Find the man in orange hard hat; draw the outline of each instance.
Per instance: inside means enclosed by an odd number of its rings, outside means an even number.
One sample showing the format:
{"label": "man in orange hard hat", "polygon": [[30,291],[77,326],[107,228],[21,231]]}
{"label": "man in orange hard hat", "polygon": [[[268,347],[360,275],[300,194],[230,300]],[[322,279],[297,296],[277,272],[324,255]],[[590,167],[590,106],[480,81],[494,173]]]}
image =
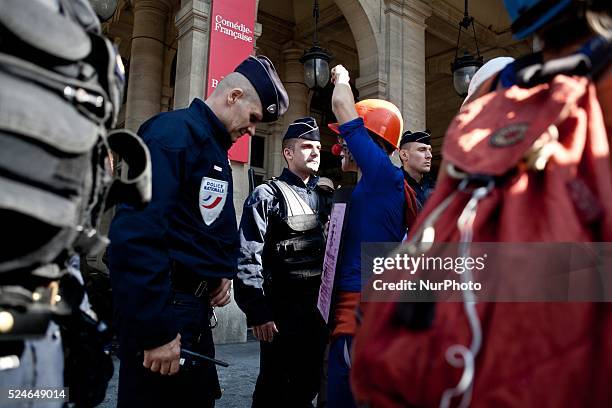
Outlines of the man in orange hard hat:
{"label": "man in orange hard hat", "polygon": [[328,384],[328,407],[354,407],[355,403],[350,388],[349,379],[351,342],[356,330],[356,311],[361,299],[361,242],[400,242],[405,234],[404,215],[404,178],[401,170],[391,162],[390,157],[397,149],[403,126],[403,121],[399,109],[388,101],[372,99],[355,103],[349,83],[349,72],[340,64],[332,70],[332,80],[335,85],[332,97],[332,109],[339,122],[328,126],[339,135],[342,146],[343,171],[359,171],[362,175],[351,195],[340,260],[335,273],[333,302],[330,322],[333,329],[329,355]]}

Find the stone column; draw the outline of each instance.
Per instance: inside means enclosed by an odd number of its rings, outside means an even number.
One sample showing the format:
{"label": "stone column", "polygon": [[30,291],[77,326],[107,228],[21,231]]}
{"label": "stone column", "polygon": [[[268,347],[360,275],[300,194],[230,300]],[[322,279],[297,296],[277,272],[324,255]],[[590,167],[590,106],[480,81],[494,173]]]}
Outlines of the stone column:
{"label": "stone column", "polygon": [[359,100],[380,98],[385,99],[386,97],[387,82],[384,79],[384,75],[380,75],[378,72],[377,74],[369,76],[361,76],[355,80],[355,85],[359,92]]}
{"label": "stone column", "polygon": [[[212,330],[214,344],[220,344],[246,342],[247,336],[247,332],[246,317],[239,308],[234,298],[234,293],[232,290],[231,297],[231,302],[224,307],[215,309],[218,321],[218,326]],[[236,212],[237,221],[239,225],[242,214],[243,204],[248,194],[248,180],[247,173],[248,167],[241,163],[231,162],[233,183],[233,199]]]}
{"label": "stone column", "polygon": [[203,98],[205,93],[207,73],[207,66],[209,46],[209,27],[210,5],[208,1],[200,0],[183,0],[181,8],[176,15],[175,22],[178,33],[178,41],[176,75],[174,101],[174,109],[187,107],[195,97]]}
{"label": "stone column", "polygon": [[254,43],[253,54],[256,55],[258,54],[259,48],[257,45],[257,41],[261,36],[263,31],[263,27],[261,23],[256,22],[254,26]]}
{"label": "stone column", "polygon": [[286,164],[282,154],[282,138],[285,130],[283,121],[281,120],[269,125],[267,138],[266,142],[267,146],[267,157],[268,157],[266,173],[266,178],[276,177],[279,176],[283,168]]}
{"label": "stone column", "polygon": [[282,66],[283,82],[289,97],[289,106],[287,111],[283,116],[283,122],[287,125],[296,119],[307,115],[308,99],[308,94],[309,90],[304,83],[304,68],[302,64],[299,60],[302,56],[304,50],[301,48],[293,47],[285,49],[281,52],[282,58]]}
{"label": "stone column", "polygon": [[160,112],[161,102],[165,30],[169,9],[169,5],[165,1],[142,0],[134,0],[134,22],[131,48],[129,78],[126,109],[126,127],[131,130],[136,131],[141,124],[152,116]]}
{"label": "stone column", "polygon": [[288,109],[276,126],[271,127],[271,143],[268,144],[269,148],[269,161],[268,172],[272,175],[278,176],[286,164],[282,155],[282,137],[288,125],[296,119],[308,115],[308,96],[309,90],[304,83],[304,75],[303,66],[299,61],[303,53],[303,48],[291,47],[285,49],[281,52],[282,60],[280,69],[281,77],[289,98],[289,105]]}
{"label": "stone column", "polygon": [[393,85],[387,87],[387,98],[399,107],[403,116],[405,129],[417,130],[425,128],[426,122],[425,28],[426,30],[425,19],[431,15],[431,7],[419,0],[385,0],[385,22],[386,64],[388,75],[387,83]]}

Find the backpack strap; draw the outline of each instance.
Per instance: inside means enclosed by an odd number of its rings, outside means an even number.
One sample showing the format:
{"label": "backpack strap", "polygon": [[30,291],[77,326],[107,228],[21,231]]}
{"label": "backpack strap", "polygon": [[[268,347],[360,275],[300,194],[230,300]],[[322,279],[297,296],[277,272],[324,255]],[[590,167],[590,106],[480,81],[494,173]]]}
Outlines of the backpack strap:
{"label": "backpack strap", "polygon": [[595,79],[606,70],[612,61],[612,44],[610,39],[603,36],[597,36],[586,42],[577,52],[562,58],[555,59],[544,63],[541,53],[534,53],[518,59],[504,68],[495,78],[490,89],[496,89],[499,81],[506,88],[517,85],[523,88],[529,88],[539,84],[548,82],[557,75],[562,74],[570,76],[587,76]]}
{"label": "backpack strap", "polygon": [[417,217],[418,213],[418,206],[416,197],[416,193],[408,183],[405,179],[404,182],[405,209],[404,220],[408,232],[415,221]]}

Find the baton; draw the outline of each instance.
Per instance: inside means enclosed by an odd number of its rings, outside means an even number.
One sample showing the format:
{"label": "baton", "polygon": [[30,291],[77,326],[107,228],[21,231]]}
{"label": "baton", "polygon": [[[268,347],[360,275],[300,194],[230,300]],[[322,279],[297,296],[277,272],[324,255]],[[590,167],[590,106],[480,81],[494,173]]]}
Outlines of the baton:
{"label": "baton", "polygon": [[212,358],[183,348],[181,350],[181,354],[185,353],[186,354],[190,356],[214,363],[223,367],[229,367],[229,364],[223,361]]}
{"label": "baton", "polygon": [[248,174],[249,190],[249,194],[252,193],[255,187],[255,173],[253,169],[253,168],[250,167],[248,170]]}

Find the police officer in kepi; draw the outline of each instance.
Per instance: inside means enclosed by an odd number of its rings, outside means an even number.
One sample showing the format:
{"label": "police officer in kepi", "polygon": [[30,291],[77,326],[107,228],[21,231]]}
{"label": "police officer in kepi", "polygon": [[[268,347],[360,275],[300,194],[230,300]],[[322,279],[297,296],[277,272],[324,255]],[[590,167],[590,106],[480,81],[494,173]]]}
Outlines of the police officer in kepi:
{"label": "police officer in kepi", "polygon": [[236,301],[247,317],[247,324],[253,327],[253,334],[260,342],[260,370],[253,396],[253,407],[311,407],[320,385],[323,356],[328,334],[323,320],[317,308],[317,302],[325,246],[324,225],[328,221],[331,204],[331,193],[317,186],[319,177],[315,175],[320,165],[320,133],[314,118],[305,117],[290,124],[283,139],[282,151],[288,166],[281,175],[257,187],[246,200],[240,225],[240,253],[238,265],[238,278],[235,282]]}
{"label": "police officer in kepi", "polygon": [[404,132],[400,141],[400,147],[399,154],[405,179],[410,187],[414,192],[416,197],[417,209],[420,212],[435,187],[435,183],[429,178],[428,174],[431,169],[432,152],[431,141],[431,131],[427,130],[414,132],[408,131]]}
{"label": "police officer in kepi", "polygon": [[203,360],[194,365],[180,365],[186,350],[213,357],[214,349],[211,328],[211,308],[224,306],[230,302],[231,279],[236,276],[239,242],[233,198],[232,174],[227,151],[237,139],[245,134],[254,135],[257,123],[276,121],[288,108],[287,94],[270,60],[262,56],[250,56],[222,80],[205,102],[196,98],[188,108],[159,114],[145,122],[138,132],[150,149],[152,162],[152,201],[143,211],[125,205],[119,208],[110,228],[111,243],[108,254],[121,359],[118,399],[118,406],[187,406],[212,407],[221,394],[215,365]]}

